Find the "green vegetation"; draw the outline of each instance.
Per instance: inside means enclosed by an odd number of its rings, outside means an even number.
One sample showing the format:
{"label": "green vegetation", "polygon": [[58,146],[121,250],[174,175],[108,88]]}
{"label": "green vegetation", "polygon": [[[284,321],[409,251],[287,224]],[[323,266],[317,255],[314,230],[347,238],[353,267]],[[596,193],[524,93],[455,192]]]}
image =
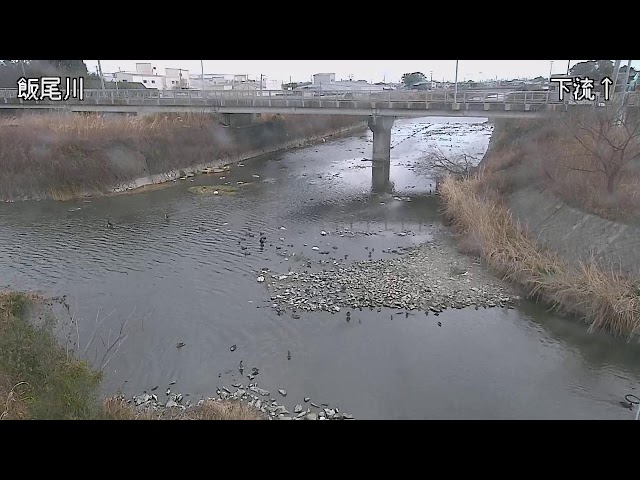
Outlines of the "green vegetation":
{"label": "green vegetation", "polygon": [[87,363],[72,357],[58,345],[52,332],[53,322],[47,317],[41,324],[36,326],[28,321],[30,307],[37,298],[23,294],[1,292],[0,297],[0,415],[4,418],[60,419],[78,419],[95,418],[98,414],[97,390],[101,377],[101,373],[93,371]]}
{"label": "green vegetation", "polygon": [[410,88],[412,86],[416,83],[423,81],[426,81],[426,77],[423,73],[419,72],[415,72],[413,73],[406,73],[402,75],[401,80],[405,85]]}
{"label": "green vegetation", "polygon": [[606,77],[612,78],[614,67],[612,60],[589,60],[575,64],[569,71],[569,76],[573,77],[588,78],[594,80],[594,91],[601,91],[602,89],[601,80]]}

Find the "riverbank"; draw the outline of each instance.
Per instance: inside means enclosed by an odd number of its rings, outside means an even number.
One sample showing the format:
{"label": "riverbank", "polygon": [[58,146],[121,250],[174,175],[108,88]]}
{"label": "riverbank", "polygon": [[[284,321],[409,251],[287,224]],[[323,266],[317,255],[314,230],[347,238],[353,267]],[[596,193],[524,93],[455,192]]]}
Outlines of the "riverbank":
{"label": "riverbank", "polygon": [[448,178],[442,183],[441,192],[445,215],[460,236],[460,246],[463,251],[480,256],[487,265],[505,279],[524,287],[527,296],[545,301],[554,309],[562,313],[576,315],[587,323],[590,331],[604,329],[616,335],[625,336],[630,339],[640,331],[640,294],[637,283],[628,277],[604,270],[593,262],[572,266],[556,253],[540,248],[520,224],[513,221],[510,213],[496,192],[489,190],[483,191],[480,178],[459,181]]}
{"label": "riverbank", "polygon": [[172,181],[199,173],[208,168],[217,167],[285,149],[307,145],[329,137],[366,129],[366,122],[356,117],[299,116],[277,116],[246,127],[223,127],[213,115],[159,115],[147,117],[105,118],[97,116],[80,116],[38,115],[0,121],[0,165],[5,173],[0,180],[0,201],[10,201],[47,199],[66,200],[130,191],[141,187]]}
{"label": "riverbank", "polygon": [[262,411],[235,399],[215,400],[209,399],[203,400],[189,408],[181,407],[177,402],[161,404],[156,403],[155,408],[124,400],[121,396],[110,397],[101,402],[97,391],[103,374],[94,368],[85,360],[78,359],[73,351],[74,345],[59,345],[53,331],[56,321],[51,315],[47,301],[38,295],[14,292],[0,291],[0,420],[53,419],[111,419],[115,420],[142,419],[258,420],[267,418]]}

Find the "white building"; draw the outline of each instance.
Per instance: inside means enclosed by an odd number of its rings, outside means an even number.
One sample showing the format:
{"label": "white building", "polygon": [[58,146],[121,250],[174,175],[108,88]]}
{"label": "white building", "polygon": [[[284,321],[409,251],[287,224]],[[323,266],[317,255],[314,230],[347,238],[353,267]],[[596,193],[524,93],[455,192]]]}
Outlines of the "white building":
{"label": "white building", "polygon": [[197,89],[214,90],[231,90],[233,86],[248,81],[248,75],[242,74],[214,74],[204,73],[204,86],[203,83],[203,78],[201,73],[194,73],[191,82],[191,88]]}
{"label": "white building", "polygon": [[[195,89],[214,90],[260,90],[260,81],[249,80],[248,75],[244,74],[204,74],[204,86],[203,83],[203,75],[201,74],[193,74],[190,82],[191,88]],[[269,80],[263,77],[262,84],[262,90],[282,90],[281,82],[277,80]]]}
{"label": "white building", "polygon": [[314,91],[322,92],[341,91],[366,92],[380,92],[393,89],[384,85],[374,85],[362,80],[358,81],[335,81],[308,85],[296,88],[295,90]]}
{"label": "white building", "polygon": [[157,67],[149,63],[136,63],[136,72],[126,72],[120,71],[113,74],[113,81],[120,83],[135,82],[143,84],[146,88],[152,88],[161,90],[182,89],[190,87],[190,78],[188,70],[175,68],[166,68],[164,75],[159,74]]}
{"label": "white building", "polygon": [[335,73],[319,73],[313,75],[313,83],[314,85],[321,84],[327,84],[333,82],[335,82]]}

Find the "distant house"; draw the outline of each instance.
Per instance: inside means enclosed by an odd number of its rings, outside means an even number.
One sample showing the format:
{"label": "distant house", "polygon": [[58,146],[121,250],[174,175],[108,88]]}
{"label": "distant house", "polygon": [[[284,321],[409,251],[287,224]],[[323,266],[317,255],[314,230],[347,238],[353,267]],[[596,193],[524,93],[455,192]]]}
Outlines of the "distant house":
{"label": "distant house", "polygon": [[157,68],[150,63],[136,63],[136,72],[131,72],[121,71],[113,73],[113,81],[120,83],[140,83],[149,88],[153,88],[161,90],[170,89],[182,89],[190,87],[190,82],[189,71],[184,69],[170,68],[166,68],[164,75],[159,74]]}
{"label": "distant house", "polygon": [[319,73],[313,75],[313,83],[314,85],[319,84],[317,85],[324,84],[328,84],[332,82],[335,82],[335,73]]}

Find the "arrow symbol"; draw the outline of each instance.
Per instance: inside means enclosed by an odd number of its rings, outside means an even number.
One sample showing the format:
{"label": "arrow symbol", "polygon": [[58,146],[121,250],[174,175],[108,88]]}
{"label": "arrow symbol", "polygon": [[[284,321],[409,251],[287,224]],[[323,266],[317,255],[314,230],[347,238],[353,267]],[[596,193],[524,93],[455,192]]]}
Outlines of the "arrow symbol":
{"label": "arrow symbol", "polygon": [[613,81],[608,77],[606,77],[602,79],[601,84],[603,85],[604,89],[604,97],[605,101],[609,101],[610,97],[610,88],[613,83]]}

